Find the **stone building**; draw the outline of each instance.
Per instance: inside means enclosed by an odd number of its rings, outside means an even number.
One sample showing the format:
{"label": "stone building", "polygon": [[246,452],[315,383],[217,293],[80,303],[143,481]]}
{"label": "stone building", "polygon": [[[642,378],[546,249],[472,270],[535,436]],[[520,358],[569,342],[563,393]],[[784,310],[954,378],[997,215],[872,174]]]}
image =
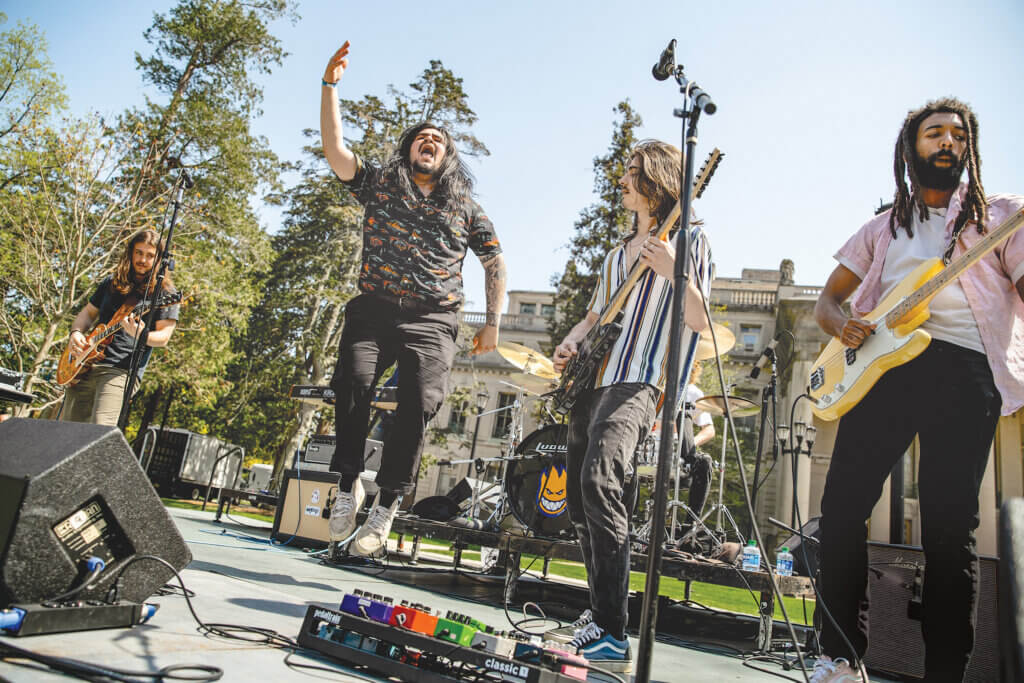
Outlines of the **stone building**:
{"label": "stone building", "polygon": [[[773,338],[779,337],[778,423],[789,424],[792,401],[804,393],[809,372],[828,339],[815,322],[812,310],[822,287],[795,285],[793,263],[787,259],[776,269],[744,269],[738,278],[715,277],[711,289],[712,318],[732,331],[737,343],[722,361],[730,393],[759,403],[770,374],[767,369],[754,381],[747,376],[762,351]],[[477,429],[474,405],[468,418],[446,402],[432,425],[453,429],[447,448],[429,447],[425,451],[440,460],[469,459],[476,433],[475,458],[492,459],[508,451],[507,433],[512,410],[493,411],[515,404],[521,387],[524,438],[541,426],[541,403],[530,394],[544,391],[543,383],[517,369],[495,352],[472,358],[458,358],[452,373],[451,387],[469,387],[469,400],[485,406]],[[765,536],[776,536],[779,532],[767,522],[768,516],[792,524],[794,497],[804,521],[820,515],[820,503],[837,424],[813,418],[808,400],[800,400],[794,418],[818,430],[810,454],[798,454],[795,498],[792,473],[793,454],[783,453],[757,494],[756,513]],[[996,555],[997,509],[1004,498],[1024,495],[1024,410],[1000,420],[982,487],[981,526],[978,532],[979,551],[984,554]],[[890,488],[888,481],[869,523],[869,539],[885,542],[893,540],[920,545],[920,518],[917,497],[917,444],[913,444],[902,462],[902,524],[891,525]],[[547,320],[555,314],[552,291],[514,291],[509,293],[509,312],[503,316],[501,340],[539,349],[548,347]],[[416,498],[445,493],[469,472],[469,464],[431,467],[420,482]],[[753,416],[736,421],[738,429],[758,430],[759,417]],[[474,326],[483,325],[484,313],[464,312],[463,321]],[[480,479],[493,480],[501,465],[493,461]],[[761,475],[772,466],[767,437]],[[736,468],[730,444],[726,462],[727,470]],[[754,452],[744,453],[745,462],[753,463]],[[715,372],[709,362],[705,372]]]}

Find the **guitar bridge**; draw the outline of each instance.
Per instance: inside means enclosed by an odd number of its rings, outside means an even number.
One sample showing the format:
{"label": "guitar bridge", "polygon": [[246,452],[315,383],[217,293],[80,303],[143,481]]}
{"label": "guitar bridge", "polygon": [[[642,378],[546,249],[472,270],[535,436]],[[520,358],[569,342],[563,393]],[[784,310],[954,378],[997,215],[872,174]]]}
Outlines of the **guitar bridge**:
{"label": "guitar bridge", "polygon": [[816,390],[820,388],[824,385],[824,368],[819,367],[811,373],[809,380],[811,389]]}

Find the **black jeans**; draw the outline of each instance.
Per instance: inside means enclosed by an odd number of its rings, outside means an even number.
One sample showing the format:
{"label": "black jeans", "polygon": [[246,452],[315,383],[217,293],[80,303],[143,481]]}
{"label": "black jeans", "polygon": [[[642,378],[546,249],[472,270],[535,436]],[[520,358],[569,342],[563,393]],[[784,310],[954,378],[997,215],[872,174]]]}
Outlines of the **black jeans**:
{"label": "black jeans", "polygon": [[[978,559],[974,532],[979,524],[979,491],[1002,402],[983,354],[935,339],[919,357],[886,373],[857,406],[841,419],[822,500],[820,588],[826,604],[860,657],[867,649],[867,583],[866,522],[892,468],[918,434],[920,439],[919,488],[923,545],[926,565],[923,594],[922,634],[926,645],[926,680],[961,680],[973,647],[978,583]],[[823,623],[822,644],[826,655],[849,658],[851,654],[827,617]]]}
{"label": "black jeans", "polygon": [[385,437],[381,465],[376,478],[379,487],[402,494],[411,493],[416,483],[426,427],[442,404],[455,354],[458,326],[456,312],[421,312],[400,308],[397,304],[363,293],[349,301],[331,387],[336,393],[336,424],[337,446],[331,462],[331,471],[357,475],[364,470],[363,460],[372,400],[377,383],[384,371],[397,361],[398,367],[397,409],[392,427]]}
{"label": "black jeans", "polygon": [[[689,490],[688,505],[699,518],[703,511],[708,495],[712,478],[713,460],[711,456],[698,450],[694,442],[693,425],[691,416],[687,415],[683,421],[683,430],[680,451],[682,462],[689,465]],[[693,522],[690,518],[687,522]]]}
{"label": "black jeans", "polygon": [[578,535],[586,568],[594,620],[602,628],[616,638],[623,639],[628,621],[628,600],[630,565],[630,544],[629,540],[630,508],[624,494],[627,472],[632,472],[632,462],[637,446],[642,442],[654,421],[659,391],[648,384],[630,383],[601,387],[580,398],[570,413],[567,450],[567,495],[569,515]]}

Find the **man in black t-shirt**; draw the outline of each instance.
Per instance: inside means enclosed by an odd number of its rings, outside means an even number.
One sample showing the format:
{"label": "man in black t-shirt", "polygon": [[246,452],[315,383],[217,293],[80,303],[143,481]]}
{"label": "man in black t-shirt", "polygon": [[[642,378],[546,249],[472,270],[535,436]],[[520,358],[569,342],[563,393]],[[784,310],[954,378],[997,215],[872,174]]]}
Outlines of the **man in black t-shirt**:
{"label": "man in black t-shirt", "polygon": [[343,541],[356,530],[356,514],[365,497],[360,481],[372,394],[382,373],[397,361],[399,376],[396,416],[384,447],[376,482],[381,491],[366,521],[348,547],[352,553],[376,556],[385,544],[401,495],[411,492],[416,482],[426,426],[443,402],[456,349],[458,314],[463,302],[461,267],[468,249],[478,256],[485,270],[487,307],[486,324],[474,338],[474,354],[489,351],[497,346],[500,314],[505,294],[505,264],[491,221],[472,197],[473,180],[447,130],[427,121],[403,132],[396,153],[381,166],[356,156],[343,141],[339,102],[335,88],[348,64],[348,41],[331,58],[322,80],[321,125],[324,154],[332,169],[365,208],[359,295],[348,303],[337,362],[331,384],[336,393],[336,449],[330,468],[341,475],[329,525],[331,540]]}
{"label": "man in black t-shirt", "polygon": [[[104,357],[96,362],[92,368],[84,370],[80,381],[67,389],[60,415],[61,420],[116,426],[122,407],[123,396],[136,339],[146,345],[137,368],[139,381],[155,347],[165,347],[176,325],[179,307],[175,306],[156,309],[154,328],[147,336],[144,321],[129,317],[120,322],[121,328],[104,348]],[[143,298],[158,254],[164,250],[158,232],[148,229],[139,232],[129,241],[114,273],[103,280],[73,322],[69,342],[73,352],[79,354],[85,352],[87,345],[86,332],[98,323],[107,324],[127,300],[130,306]],[[174,291],[169,277],[165,277],[163,292]]]}

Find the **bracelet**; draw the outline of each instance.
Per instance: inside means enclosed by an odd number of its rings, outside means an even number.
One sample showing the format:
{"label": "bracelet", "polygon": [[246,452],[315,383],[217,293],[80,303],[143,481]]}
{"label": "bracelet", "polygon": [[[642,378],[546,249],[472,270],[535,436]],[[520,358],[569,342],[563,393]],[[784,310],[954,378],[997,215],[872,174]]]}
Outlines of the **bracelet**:
{"label": "bracelet", "polygon": [[324,79],[322,79],[322,85],[325,86],[329,87],[334,88],[337,86],[337,82],[332,83],[328,82]]}

